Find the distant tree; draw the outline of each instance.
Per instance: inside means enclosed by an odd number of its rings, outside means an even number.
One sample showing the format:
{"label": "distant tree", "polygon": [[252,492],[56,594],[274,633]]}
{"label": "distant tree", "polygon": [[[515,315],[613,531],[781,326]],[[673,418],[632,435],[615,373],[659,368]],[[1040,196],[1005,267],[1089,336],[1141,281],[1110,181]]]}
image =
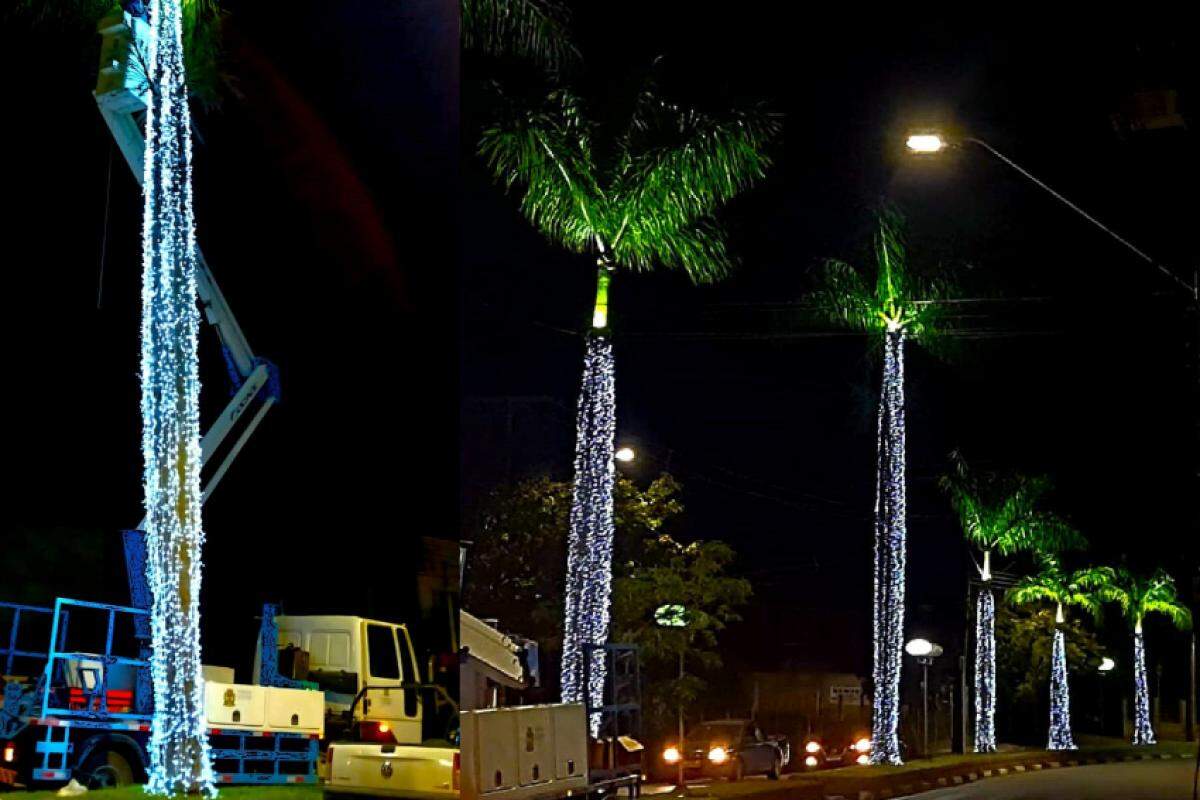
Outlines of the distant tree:
{"label": "distant tree", "polygon": [[[697,541],[683,545],[665,533],[643,541],[633,559],[619,566],[614,588],[614,627],[616,640],[640,645],[643,662],[643,687],[648,727],[659,731],[669,728],[679,706],[694,707],[706,683],[695,674],[718,669],[722,663],[718,647],[718,634],[730,623],[741,619],[738,611],[748,600],[752,591],[750,581],[727,574],[736,554],[726,543],[718,541]],[[656,622],[655,611],[666,605],[681,605],[685,611],[686,627],[664,627]],[[682,656],[686,672],[681,678],[678,667]],[[686,671],[686,664],[692,664],[691,672]]]}
{"label": "distant tree", "polygon": [[909,264],[903,234],[903,220],[895,209],[883,208],[877,215],[873,275],[839,260],[827,260],[821,285],[812,300],[819,312],[835,324],[863,331],[883,341],[882,388],[878,407],[877,476],[874,582],[873,735],[872,764],[902,764],[898,733],[900,679],[903,637],[906,535],[906,457],[904,348],[909,339],[929,346],[942,333],[940,307],[937,302],[949,293],[944,283],[922,279]]}
{"label": "distant tree", "polygon": [[1094,677],[1105,651],[1104,646],[1082,619],[1074,617],[1057,627],[1053,610],[999,605],[996,614],[996,677],[1000,732],[1022,741],[1032,741],[1045,735],[1045,728],[1037,725],[1035,721],[1046,718],[1048,689],[1056,627],[1063,632],[1065,654],[1068,670],[1073,679]]}
{"label": "distant tree", "polygon": [[[672,719],[679,701],[697,698],[705,685],[698,673],[719,667],[718,636],[728,623],[738,620],[738,608],[751,596],[750,582],[729,574],[735,554],[727,544],[717,541],[680,542],[668,532],[683,518],[679,483],[665,473],[643,489],[627,478],[618,478],[615,488],[615,581],[613,625],[615,639],[641,645],[645,680],[643,694],[650,726]],[[491,495],[466,538],[471,539],[463,606],[476,615],[499,618],[502,628],[532,637],[551,654],[561,651],[561,626],[572,485],[542,476],[500,488]],[[681,604],[689,611],[687,629],[662,628],[654,623],[654,610],[666,604]],[[677,678],[679,652],[696,668],[682,683]]]}
{"label": "distant tree", "polygon": [[1110,582],[1110,575],[1102,568],[1087,568],[1067,573],[1056,556],[1043,554],[1038,556],[1042,568],[1037,574],[1023,577],[1006,593],[1009,603],[1021,605],[1052,604],[1056,608],[1050,672],[1050,724],[1048,750],[1076,749],[1071,724],[1067,650],[1063,626],[1066,621],[1065,612],[1068,607],[1081,608],[1098,620],[1101,609],[1101,593]]}
{"label": "distant tree", "polygon": [[950,455],[952,470],[939,478],[939,485],[949,496],[967,541],[980,551],[981,561],[977,566],[982,584],[977,596],[976,620],[975,697],[975,752],[994,752],[996,748],[995,723],[996,645],[994,627],[995,603],[992,588],[991,556],[993,552],[1003,557],[1026,551],[1051,552],[1086,547],[1086,540],[1058,516],[1041,508],[1041,502],[1051,485],[1045,477],[1007,476],[972,471],[958,451]]}
{"label": "distant tree", "polygon": [[[465,537],[471,541],[464,592],[464,607],[477,615],[499,618],[505,628],[537,639],[541,645],[557,652],[561,645],[563,596],[572,490],[571,483],[538,476],[500,487],[487,497]],[[617,479],[614,489],[616,563],[624,569],[633,562],[642,542],[657,536],[682,513],[677,481],[665,473],[643,489],[624,476]]]}
{"label": "distant tree", "polygon": [[1105,568],[1107,577],[1099,586],[1098,591],[1102,600],[1116,603],[1133,631],[1135,695],[1134,729],[1132,743],[1136,745],[1151,745],[1156,742],[1151,720],[1143,631],[1143,621],[1149,614],[1162,614],[1181,630],[1192,626],[1192,613],[1179,599],[1173,578],[1161,568],[1148,578],[1137,576],[1125,567],[1115,569]]}

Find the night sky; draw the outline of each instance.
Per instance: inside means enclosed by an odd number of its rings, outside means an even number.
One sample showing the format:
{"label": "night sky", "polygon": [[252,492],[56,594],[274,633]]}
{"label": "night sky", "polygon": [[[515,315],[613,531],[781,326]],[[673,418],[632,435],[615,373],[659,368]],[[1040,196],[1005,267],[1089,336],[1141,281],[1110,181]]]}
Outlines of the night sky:
{"label": "night sky", "polygon": [[[960,647],[967,562],[957,525],[933,482],[956,447],[978,466],[1050,474],[1058,487],[1051,502],[1093,541],[1092,559],[1173,568],[1186,591],[1195,558],[1195,405],[1188,369],[1195,329],[1175,288],[1008,168],[976,149],[916,164],[901,152],[907,127],[942,123],[987,140],[1189,278],[1199,170],[1194,133],[1177,129],[1119,138],[1110,119],[1130,90],[1172,87],[1194,103],[1197,50],[1179,20],[1013,18],[982,27],[975,21],[915,17],[796,20],[786,4],[742,3],[719,14],[699,13],[694,4],[617,2],[579,6],[576,16],[593,116],[615,113],[653,57],[664,56],[660,85],[668,94],[707,109],[760,101],[785,116],[785,134],[771,178],[723,214],[743,264],[721,286],[694,288],[682,274],[616,275],[610,300],[617,360],[618,436],[649,456],[631,471],[644,480],[668,463],[685,484],[683,537],[726,539],[741,553],[740,569],[754,581],[757,598],[727,638],[726,658],[760,670],[791,665],[869,671],[875,403],[879,364],[867,339],[805,320],[793,306],[812,288],[820,259],[833,255],[866,267],[871,208],[886,197],[908,216],[911,263],[954,268],[964,296],[984,300],[959,306],[952,359],[909,348],[909,631]],[[472,157],[488,65],[468,58],[464,63],[463,393],[469,399],[464,424],[486,430],[477,399],[507,395],[551,397],[560,411],[526,427],[528,463],[568,478],[573,410],[594,277],[591,257],[569,255],[542,241]],[[464,492],[477,499],[510,457],[495,438],[464,439]],[[1182,637],[1162,634],[1155,647],[1169,679],[1183,675]]]}
{"label": "night sky", "polygon": [[[369,2],[225,3],[229,86],[218,109],[197,113],[196,178],[197,238],[253,349],[280,366],[283,395],[204,508],[207,538],[203,607],[206,661],[248,668],[261,602],[275,599],[291,612],[353,613],[411,620],[421,535],[456,539],[455,201],[458,170],[458,29],[456,4],[443,0],[391,4]],[[140,520],[141,491],[137,368],[141,201],[137,186],[118,153],[113,164],[102,304],[97,310],[97,283],[104,228],[109,135],[92,99],[98,39],[85,28],[36,26],[18,16],[2,24],[4,48],[23,75],[9,84],[1,147],[6,155],[5,334],[10,415],[4,442],[10,465],[0,541],[23,543],[3,551],[0,598],[53,599],[53,594],[127,601],[118,532]],[[201,354],[205,424],[225,404],[229,387],[214,334],[204,329]],[[30,574],[30,541],[55,549]]]}
{"label": "night sky", "polygon": [[[682,101],[716,109],[760,101],[786,118],[771,177],[722,214],[743,264],[724,284],[695,289],[682,274],[617,275],[612,290],[620,434],[644,454],[633,474],[643,480],[668,463],[685,484],[686,536],[730,541],[757,593],[744,622],[728,631],[728,658],[757,669],[790,663],[868,671],[876,362],[867,339],[806,322],[792,305],[811,289],[820,258],[834,255],[863,265],[872,205],[888,197],[908,214],[913,262],[954,266],[967,297],[953,359],[909,349],[910,629],[951,643],[959,634],[967,563],[956,524],[932,482],[956,446],[980,464],[1054,476],[1055,506],[1092,538],[1095,559],[1174,568],[1183,586],[1196,559],[1196,405],[1189,368],[1196,328],[1175,288],[1004,166],[975,150],[914,164],[899,151],[906,127],[944,122],[992,142],[1165,263],[1193,270],[1198,163],[1194,132],[1177,129],[1117,137],[1111,119],[1132,89],[1177,88],[1186,114],[1200,70],[1193,30],[1172,17],[973,20],[865,17],[794,19],[790,3],[740,3],[709,14],[698,3],[618,1],[577,5],[574,23],[587,64],[582,87],[599,115],[616,114],[654,56],[663,55],[662,89]],[[283,396],[206,507],[205,635],[213,662],[245,663],[260,601],[281,600],[289,610],[403,615],[409,607],[415,538],[458,535],[462,516],[497,477],[493,465],[547,464],[568,478],[573,412],[594,275],[591,260],[546,245],[484,173],[472,152],[482,118],[482,62],[465,59],[460,132],[456,7],[445,0],[261,3],[227,2],[231,87],[220,108],[197,115],[197,236],[255,352],[281,366]],[[9,394],[0,599],[44,593],[125,599],[117,532],[141,517],[137,363],[140,196],[120,157],[114,160],[105,229],[109,136],[89,94],[95,78],[95,36],[6,18],[0,32],[10,70],[0,145],[6,157],[5,337]],[[543,415],[515,454],[471,416],[479,398],[546,396],[561,413]],[[212,337],[202,343],[205,412],[221,407],[228,384]],[[1180,674],[1180,638],[1161,635],[1150,653]],[[29,541],[60,555],[34,570]],[[101,307],[96,298],[102,246],[105,266]]]}

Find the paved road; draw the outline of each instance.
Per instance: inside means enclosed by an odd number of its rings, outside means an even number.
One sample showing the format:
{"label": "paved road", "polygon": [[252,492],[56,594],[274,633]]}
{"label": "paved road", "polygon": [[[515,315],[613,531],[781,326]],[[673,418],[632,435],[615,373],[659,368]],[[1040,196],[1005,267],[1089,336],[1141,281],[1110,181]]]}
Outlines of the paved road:
{"label": "paved road", "polygon": [[923,793],[918,796],[921,800],[1191,800],[1195,762],[1191,760],[1168,760],[1107,764],[1047,770],[990,778],[971,784]]}

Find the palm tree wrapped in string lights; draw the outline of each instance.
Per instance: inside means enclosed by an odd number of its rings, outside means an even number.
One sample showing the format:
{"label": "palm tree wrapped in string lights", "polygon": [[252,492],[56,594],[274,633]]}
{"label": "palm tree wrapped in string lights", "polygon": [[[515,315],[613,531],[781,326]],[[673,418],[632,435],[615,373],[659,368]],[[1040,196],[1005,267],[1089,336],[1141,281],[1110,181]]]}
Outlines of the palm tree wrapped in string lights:
{"label": "palm tree wrapped in string lights", "polygon": [[1107,579],[1098,592],[1103,601],[1117,603],[1133,630],[1133,656],[1135,691],[1134,720],[1132,745],[1154,745],[1156,741],[1151,721],[1143,630],[1143,621],[1148,614],[1156,613],[1165,616],[1179,629],[1191,628],[1192,614],[1179,599],[1173,578],[1161,568],[1148,578],[1137,576],[1125,567],[1105,570]]}
{"label": "palm tree wrapped in string lights", "polygon": [[482,134],[479,151],[499,183],[520,193],[520,209],[534,227],[554,243],[574,253],[594,256],[597,280],[578,408],[573,504],[571,512],[561,677],[563,701],[600,700],[604,677],[602,660],[596,656],[584,687],[583,647],[607,642],[611,587],[615,414],[614,374],[608,290],[616,270],[682,269],[697,284],[720,279],[732,266],[725,232],[713,216],[722,205],[763,177],[771,162],[765,147],[779,132],[779,122],[758,111],[710,115],[667,102],[651,87],[640,93],[627,124],[614,136],[603,137],[601,127],[586,115],[581,98],[565,88],[556,89],[535,108],[513,108]]}
{"label": "palm tree wrapped in string lights", "polygon": [[1070,607],[1080,608],[1099,620],[1102,599],[1111,585],[1111,570],[1101,567],[1086,568],[1070,572],[1065,571],[1056,555],[1039,555],[1041,570],[1037,574],[1023,577],[1005,595],[1010,603],[1022,605],[1049,603],[1055,605],[1056,611],[1051,665],[1049,734],[1047,750],[1077,750],[1071,727],[1069,686],[1067,669],[1065,637],[1062,626],[1066,623],[1065,610]]}
{"label": "palm tree wrapped in string lights", "polygon": [[873,743],[871,758],[873,764],[902,764],[898,734],[899,712],[899,688],[903,642],[906,530],[905,401],[904,348],[909,339],[927,345],[943,332],[941,300],[949,299],[949,288],[942,282],[919,278],[909,266],[902,234],[903,220],[895,210],[886,208],[879,212],[874,240],[875,274],[872,282],[845,261],[826,261],[822,284],[813,299],[819,311],[832,321],[880,337],[883,345],[883,376],[878,412],[877,489],[875,513],[874,592]]}
{"label": "palm tree wrapped in string lights", "polygon": [[996,663],[995,642],[995,600],[992,585],[991,555],[1008,556],[1023,552],[1057,552],[1068,549],[1083,549],[1088,542],[1061,518],[1039,507],[1050,486],[1048,478],[1017,475],[1008,477],[972,471],[959,452],[951,453],[952,470],[939,479],[939,485],[949,495],[967,541],[980,551],[981,559],[976,565],[982,584],[977,594],[976,613],[975,694],[975,752],[995,752]]}

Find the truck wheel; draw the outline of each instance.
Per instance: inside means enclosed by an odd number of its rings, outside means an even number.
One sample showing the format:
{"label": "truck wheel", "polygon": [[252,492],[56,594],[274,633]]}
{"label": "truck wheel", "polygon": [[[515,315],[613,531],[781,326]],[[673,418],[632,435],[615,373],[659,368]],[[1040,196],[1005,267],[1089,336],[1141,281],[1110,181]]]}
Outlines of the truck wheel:
{"label": "truck wheel", "polygon": [[132,785],[135,781],[135,771],[128,759],[121,753],[115,750],[102,750],[91,755],[79,771],[83,783],[90,789],[121,787]]}
{"label": "truck wheel", "polygon": [[769,780],[780,780],[782,769],[781,759],[777,756],[773,761],[771,770],[768,772],[767,776]]}

